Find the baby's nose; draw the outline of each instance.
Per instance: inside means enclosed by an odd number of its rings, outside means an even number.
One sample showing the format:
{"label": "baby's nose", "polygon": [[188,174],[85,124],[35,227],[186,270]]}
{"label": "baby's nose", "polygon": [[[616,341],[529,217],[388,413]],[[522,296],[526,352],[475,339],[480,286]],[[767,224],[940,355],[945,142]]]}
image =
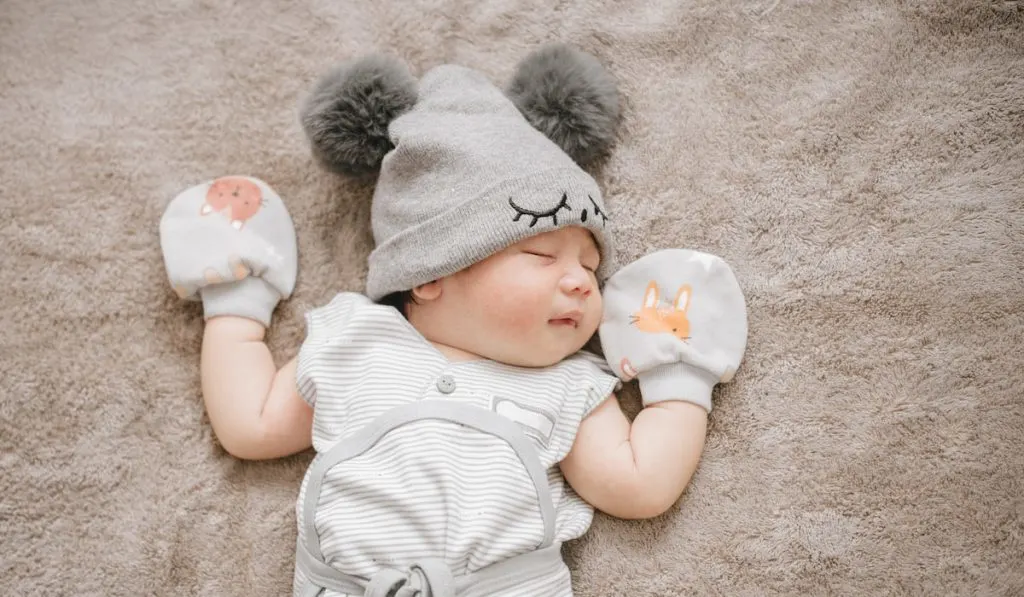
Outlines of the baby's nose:
{"label": "baby's nose", "polygon": [[567,274],[563,279],[563,288],[570,293],[578,293],[585,297],[589,296],[593,290],[593,286],[589,278],[584,270],[581,276],[579,272]]}

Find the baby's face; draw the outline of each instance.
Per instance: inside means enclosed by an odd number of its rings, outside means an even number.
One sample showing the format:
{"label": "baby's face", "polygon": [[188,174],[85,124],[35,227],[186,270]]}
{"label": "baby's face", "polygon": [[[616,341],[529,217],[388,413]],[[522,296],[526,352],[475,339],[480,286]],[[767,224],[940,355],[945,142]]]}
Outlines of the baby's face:
{"label": "baby's face", "polygon": [[482,357],[518,366],[546,366],[554,364],[581,349],[599,327],[603,306],[594,271],[599,265],[600,255],[592,235],[583,228],[569,227],[528,238],[470,267],[442,280],[442,295],[438,299],[447,305],[436,314],[453,320],[443,327],[441,342]]}

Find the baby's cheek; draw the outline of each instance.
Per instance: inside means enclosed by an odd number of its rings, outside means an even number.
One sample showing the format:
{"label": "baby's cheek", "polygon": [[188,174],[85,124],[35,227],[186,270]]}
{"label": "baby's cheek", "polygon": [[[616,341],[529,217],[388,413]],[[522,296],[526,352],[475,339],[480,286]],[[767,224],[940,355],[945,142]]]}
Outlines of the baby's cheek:
{"label": "baby's cheek", "polygon": [[502,328],[505,333],[516,335],[526,333],[537,324],[538,313],[535,301],[530,297],[510,290],[492,292],[485,304],[490,306],[488,316],[490,320]]}

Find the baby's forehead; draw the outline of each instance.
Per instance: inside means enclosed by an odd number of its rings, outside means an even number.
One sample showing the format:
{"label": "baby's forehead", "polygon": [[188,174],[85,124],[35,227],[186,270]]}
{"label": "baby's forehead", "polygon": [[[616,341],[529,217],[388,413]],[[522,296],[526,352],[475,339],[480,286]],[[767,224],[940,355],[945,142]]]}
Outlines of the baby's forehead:
{"label": "baby's forehead", "polygon": [[570,226],[548,231],[524,238],[515,244],[527,244],[533,242],[549,242],[561,244],[583,244],[585,248],[591,248],[595,251],[599,252],[597,242],[593,234],[590,230],[576,226]]}

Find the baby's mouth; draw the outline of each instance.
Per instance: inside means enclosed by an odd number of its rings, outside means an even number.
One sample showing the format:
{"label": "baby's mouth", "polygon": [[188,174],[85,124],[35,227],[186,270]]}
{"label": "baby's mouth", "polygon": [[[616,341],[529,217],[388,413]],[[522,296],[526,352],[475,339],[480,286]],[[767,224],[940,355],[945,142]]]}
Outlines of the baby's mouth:
{"label": "baby's mouth", "polygon": [[582,312],[576,311],[573,311],[561,314],[556,317],[549,320],[550,324],[558,326],[570,327],[574,329],[578,327],[582,317]]}

